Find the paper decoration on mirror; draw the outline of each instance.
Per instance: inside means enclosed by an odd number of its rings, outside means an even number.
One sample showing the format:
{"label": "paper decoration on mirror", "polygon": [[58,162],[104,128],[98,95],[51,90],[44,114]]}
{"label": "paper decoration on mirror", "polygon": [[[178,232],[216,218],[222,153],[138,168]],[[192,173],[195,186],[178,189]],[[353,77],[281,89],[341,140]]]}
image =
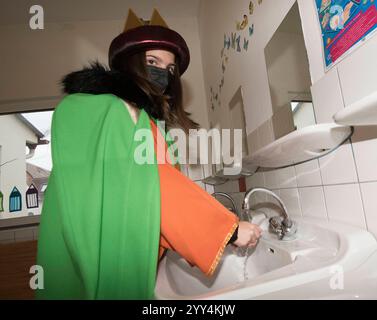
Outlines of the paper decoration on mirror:
{"label": "paper decoration on mirror", "polygon": [[26,202],[27,208],[38,208],[38,191],[34,184],[30,184],[29,188],[26,193]]}
{"label": "paper decoration on mirror", "polygon": [[0,212],[3,212],[4,210],[3,203],[3,199],[4,197],[2,192],[0,190]]}
{"label": "paper decoration on mirror", "polygon": [[14,187],[10,195],[9,200],[9,212],[14,212],[23,210],[22,209],[22,200],[21,195],[17,188],[15,187]]}

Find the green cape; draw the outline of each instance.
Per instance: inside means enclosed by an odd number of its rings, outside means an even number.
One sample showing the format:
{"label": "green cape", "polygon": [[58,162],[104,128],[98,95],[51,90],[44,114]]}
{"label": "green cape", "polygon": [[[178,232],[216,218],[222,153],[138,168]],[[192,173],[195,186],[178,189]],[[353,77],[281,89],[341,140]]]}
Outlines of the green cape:
{"label": "green cape", "polygon": [[95,95],[79,93],[66,96],[58,105],[53,115],[52,126],[52,152],[53,168],[49,179],[42,211],[39,236],[37,264],[44,268],[44,289],[38,289],[36,295],[38,299],[153,299],[157,268],[160,233],[160,190],[157,164],[137,165],[133,159],[134,152],[140,142],[134,142],[134,132],[138,129],[151,130],[147,113],[142,109],[136,126],[132,120],[129,113],[121,99],[111,94]]}

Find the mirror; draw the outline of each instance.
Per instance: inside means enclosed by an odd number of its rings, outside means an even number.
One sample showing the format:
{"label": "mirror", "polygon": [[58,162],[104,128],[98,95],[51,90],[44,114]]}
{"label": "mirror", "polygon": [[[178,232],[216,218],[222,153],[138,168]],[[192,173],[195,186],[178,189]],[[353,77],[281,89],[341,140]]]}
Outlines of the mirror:
{"label": "mirror", "polygon": [[274,141],[262,147],[243,159],[243,168],[253,172],[260,170],[266,171],[295,165],[327,155],[349,139],[353,133],[353,128],[345,126],[339,126],[333,123],[325,124],[316,124],[315,113],[311,93],[311,79],[307,54],[298,5],[296,1],[266,46],[264,51],[270,92],[273,115],[268,120],[271,124]]}
{"label": "mirror", "polygon": [[275,140],[280,138],[293,131],[316,124],[314,109],[310,90],[311,82],[308,60],[297,1],[290,10],[278,28],[265,48],[265,57],[267,69],[273,113],[272,121],[274,136]]}

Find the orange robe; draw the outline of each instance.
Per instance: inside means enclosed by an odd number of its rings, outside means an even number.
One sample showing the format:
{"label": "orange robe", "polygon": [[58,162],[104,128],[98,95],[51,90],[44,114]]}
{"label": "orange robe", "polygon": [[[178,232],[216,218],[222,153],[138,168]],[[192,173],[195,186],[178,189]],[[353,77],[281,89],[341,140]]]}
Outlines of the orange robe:
{"label": "orange robe", "polygon": [[[239,222],[238,216],[228,210],[212,196],[184,175],[168,161],[163,164],[158,164],[158,170],[160,178],[161,210],[161,224],[159,258],[160,260],[167,248],[173,250],[180,254],[190,265],[196,266],[209,277],[213,274],[220,260],[226,245],[232,236]],[[151,126],[154,138],[155,150],[157,150],[157,139],[163,139],[165,141],[155,123],[151,119]],[[166,155],[167,146],[164,142],[164,155]]]}

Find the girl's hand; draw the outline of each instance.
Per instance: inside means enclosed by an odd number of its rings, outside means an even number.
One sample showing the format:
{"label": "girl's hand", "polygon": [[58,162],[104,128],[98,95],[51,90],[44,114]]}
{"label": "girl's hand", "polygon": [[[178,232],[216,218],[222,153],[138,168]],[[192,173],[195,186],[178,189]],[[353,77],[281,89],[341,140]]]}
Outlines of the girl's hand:
{"label": "girl's hand", "polygon": [[239,247],[255,247],[261,235],[262,231],[262,230],[258,225],[243,221],[239,222],[239,223],[237,240],[233,242],[233,244]]}

